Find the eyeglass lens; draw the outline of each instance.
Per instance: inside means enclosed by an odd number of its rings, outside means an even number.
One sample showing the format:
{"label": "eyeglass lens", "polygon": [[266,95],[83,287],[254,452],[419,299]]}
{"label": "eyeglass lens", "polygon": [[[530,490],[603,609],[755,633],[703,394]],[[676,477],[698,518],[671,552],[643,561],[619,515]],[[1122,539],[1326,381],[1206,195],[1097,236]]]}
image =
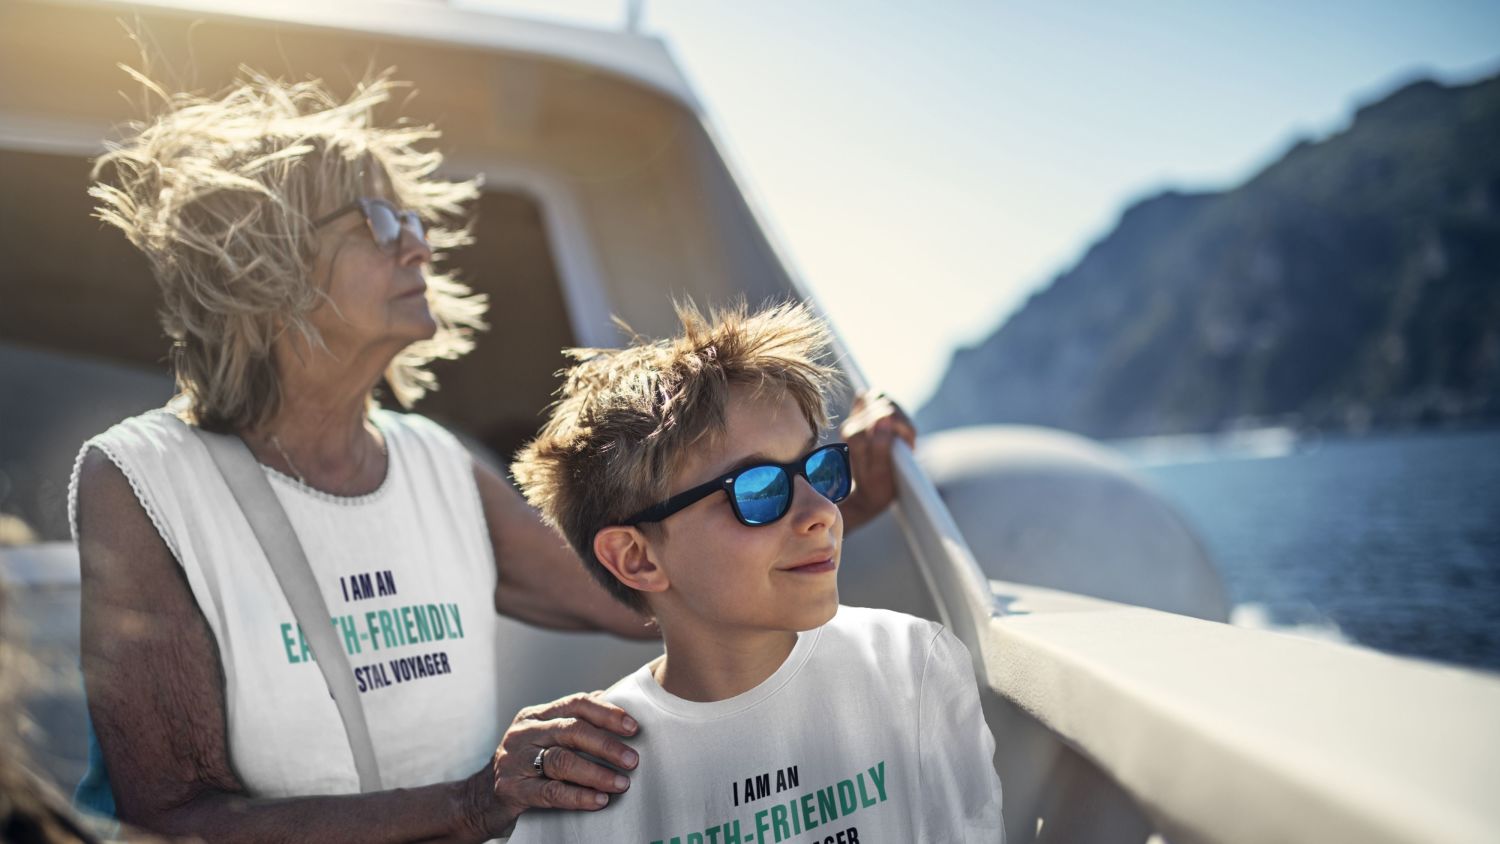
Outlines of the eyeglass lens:
{"label": "eyeglass lens", "polygon": [[366,218],[377,243],[383,247],[391,247],[399,241],[401,229],[405,227],[419,240],[425,240],[425,232],[419,217],[412,211],[398,211],[388,204],[383,202],[374,201],[366,203]]}
{"label": "eyeglass lens", "polygon": [[837,448],[827,448],[814,453],[808,458],[805,468],[809,482],[818,492],[833,501],[840,501],[850,493],[850,473],[846,456]]}
{"label": "eyeglass lens", "polygon": [[[793,486],[791,478],[785,470],[777,466],[758,466],[747,469],[735,478],[733,490],[736,504],[743,520],[750,525],[761,525],[776,521],[789,510]],[[834,502],[840,501],[849,494],[851,483],[848,461],[842,451],[833,446],[815,452],[806,459],[803,468],[810,485],[823,496]]]}
{"label": "eyeglass lens", "polygon": [[761,466],[748,469],[736,478],[734,492],[741,516],[748,522],[754,524],[763,524],[779,518],[787,508],[790,498],[791,483],[787,473],[778,466]]}

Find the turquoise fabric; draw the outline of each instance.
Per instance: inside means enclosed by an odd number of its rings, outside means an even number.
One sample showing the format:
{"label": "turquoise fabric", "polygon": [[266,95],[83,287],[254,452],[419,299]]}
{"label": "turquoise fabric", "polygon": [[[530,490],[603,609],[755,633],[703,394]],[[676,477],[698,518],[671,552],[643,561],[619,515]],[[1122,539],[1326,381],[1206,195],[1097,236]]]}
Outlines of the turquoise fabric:
{"label": "turquoise fabric", "polygon": [[110,818],[116,818],[116,805],[108,773],[97,737],[90,718],[87,725],[88,739],[88,768],[74,792],[73,801],[75,808],[88,814]]}

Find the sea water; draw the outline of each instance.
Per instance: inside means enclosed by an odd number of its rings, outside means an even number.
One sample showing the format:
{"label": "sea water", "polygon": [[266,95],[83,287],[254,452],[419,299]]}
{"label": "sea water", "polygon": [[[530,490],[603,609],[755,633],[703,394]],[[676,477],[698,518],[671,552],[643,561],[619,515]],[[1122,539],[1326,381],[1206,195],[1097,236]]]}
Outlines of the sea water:
{"label": "sea water", "polygon": [[1173,460],[1170,449],[1127,450],[1150,481],[1196,528],[1226,581],[1237,622],[1347,640],[1388,652],[1500,671],[1500,430],[1291,440],[1282,448],[1264,448],[1265,437],[1204,450],[1199,442]]}

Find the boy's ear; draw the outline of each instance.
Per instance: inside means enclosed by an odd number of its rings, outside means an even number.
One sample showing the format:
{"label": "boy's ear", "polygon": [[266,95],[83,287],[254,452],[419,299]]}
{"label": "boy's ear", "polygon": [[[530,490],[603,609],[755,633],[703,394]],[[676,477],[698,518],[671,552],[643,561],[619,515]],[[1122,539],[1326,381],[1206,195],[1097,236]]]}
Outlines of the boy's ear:
{"label": "boy's ear", "polygon": [[616,579],[633,589],[644,592],[663,592],[668,588],[669,582],[666,572],[651,559],[649,552],[649,541],[640,529],[635,527],[621,526],[609,526],[600,530],[594,537],[593,549],[595,557]]}

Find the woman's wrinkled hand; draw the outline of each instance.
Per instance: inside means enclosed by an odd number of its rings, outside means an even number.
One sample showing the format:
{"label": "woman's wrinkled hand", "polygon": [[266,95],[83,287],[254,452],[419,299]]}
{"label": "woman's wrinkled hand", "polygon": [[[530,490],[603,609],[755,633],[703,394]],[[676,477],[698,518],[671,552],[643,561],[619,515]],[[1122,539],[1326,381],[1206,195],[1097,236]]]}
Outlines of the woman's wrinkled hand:
{"label": "woman's wrinkled hand", "polygon": [[895,497],[895,484],[891,453],[891,445],[898,437],[915,449],[916,428],[902,409],[884,393],[866,391],[857,396],[846,419],[840,427],[840,435],[849,444],[855,491],[839,506],[844,516],[846,530],[852,530],[874,518],[888,507]]}
{"label": "woman's wrinkled hand", "polygon": [[[624,710],[602,699],[602,692],[577,694],[519,711],[486,768],[470,780],[477,786],[482,785],[488,790],[478,802],[485,802],[483,828],[491,835],[503,834],[523,812],[535,808],[595,811],[607,805],[612,796],[629,789],[629,777],[594,760],[601,760],[623,771],[633,770],[639,762],[638,754],[618,738],[635,735],[638,725]],[[542,752],[543,770],[537,771],[533,763]]]}

